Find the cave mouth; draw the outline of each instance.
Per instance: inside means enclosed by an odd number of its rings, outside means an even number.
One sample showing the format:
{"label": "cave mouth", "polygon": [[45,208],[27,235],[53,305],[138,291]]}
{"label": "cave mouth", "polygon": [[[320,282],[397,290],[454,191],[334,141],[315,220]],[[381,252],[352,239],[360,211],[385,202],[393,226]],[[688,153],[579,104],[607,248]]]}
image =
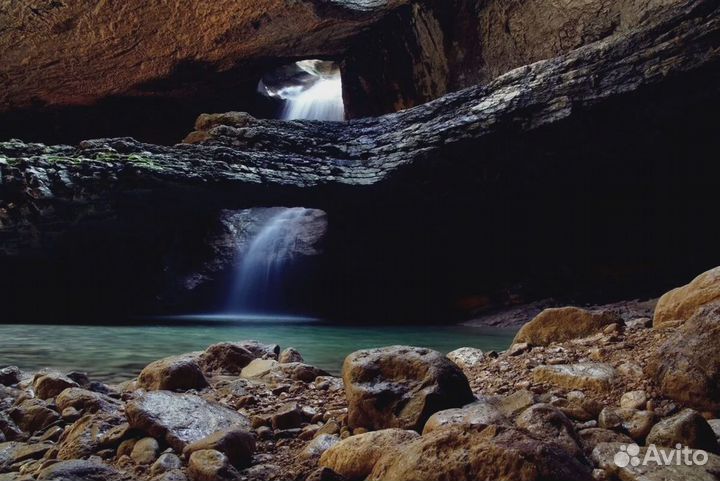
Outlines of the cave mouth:
{"label": "cave mouth", "polygon": [[264,74],[258,84],[258,91],[261,95],[273,99],[278,99],[284,103],[278,117],[283,120],[305,120],[344,121],[346,116],[343,99],[341,71],[339,65],[333,61],[314,59],[307,59],[294,62],[274,69]]}

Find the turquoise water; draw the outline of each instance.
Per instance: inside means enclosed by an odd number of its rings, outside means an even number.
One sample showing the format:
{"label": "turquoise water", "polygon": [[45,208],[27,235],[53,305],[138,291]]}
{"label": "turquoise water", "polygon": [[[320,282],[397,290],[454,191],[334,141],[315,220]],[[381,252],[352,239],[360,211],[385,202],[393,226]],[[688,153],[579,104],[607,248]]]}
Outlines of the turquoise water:
{"label": "turquoise water", "polygon": [[300,320],[227,322],[221,320],[199,323],[190,318],[183,323],[159,321],[151,325],[113,326],[59,325],[0,325],[0,366],[15,365],[30,371],[49,366],[64,371],[87,371],[92,378],[108,382],[117,382],[136,376],[143,367],[152,361],[166,356],[204,349],[211,344],[223,341],[236,341],[251,339],[278,344],[283,348],[290,346],[299,349],[307,362],[334,373],[339,373],[344,357],[355,350],[397,344],[415,345],[436,349],[445,353],[460,347],[468,346],[488,350],[504,350],[509,346],[515,331],[462,326],[339,326]]}

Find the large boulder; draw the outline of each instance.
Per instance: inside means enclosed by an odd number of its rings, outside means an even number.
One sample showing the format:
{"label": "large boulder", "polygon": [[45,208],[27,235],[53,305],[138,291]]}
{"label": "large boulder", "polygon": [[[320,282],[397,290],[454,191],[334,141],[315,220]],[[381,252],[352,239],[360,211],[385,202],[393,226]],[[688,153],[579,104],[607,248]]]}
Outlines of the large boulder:
{"label": "large boulder", "polygon": [[523,411],[517,418],[515,422],[517,426],[537,439],[558,444],[568,453],[579,458],[583,457],[580,439],[571,420],[560,410],[549,404],[536,404]]}
{"label": "large boulder", "polygon": [[346,357],[343,366],[343,377],[348,405],[348,424],[353,428],[381,429],[393,427],[421,431],[428,418],[437,411],[462,406],[474,400],[467,378],[457,366],[440,353],[429,349],[404,346],[393,346],[382,348],[357,351]]}
{"label": "large boulder", "polygon": [[686,405],[701,410],[720,410],[720,347],[720,303],[714,303],[701,309],[671,335],[665,343],[659,347],[648,365],[648,369],[662,394]]}
{"label": "large boulder", "polygon": [[132,428],[141,430],[158,439],[164,439],[166,443],[178,452],[182,452],[187,445],[194,443],[220,431],[232,429],[250,430],[250,422],[244,415],[218,404],[209,402],[198,396],[189,394],[177,394],[165,391],[149,392],[130,402],[126,406],[126,413],[129,423]]}
{"label": "large boulder", "polygon": [[59,444],[58,459],[68,460],[82,458],[92,455],[103,449],[112,447],[117,440],[112,434],[117,427],[123,423],[123,417],[116,413],[100,413],[85,416],[75,422],[62,437]]}
{"label": "large boulder", "polygon": [[39,399],[31,399],[24,400],[9,410],[9,414],[12,420],[24,431],[30,433],[43,430],[59,420],[60,415],[45,402]]}
{"label": "large boulder", "polygon": [[450,426],[432,432],[408,443],[398,452],[387,453],[375,465],[367,481],[494,481],[501,480],[524,481],[592,481],[590,469],[556,444],[540,441],[520,430],[509,427],[490,426],[484,429],[464,426]]}
{"label": "large boulder", "polygon": [[510,422],[495,403],[487,399],[482,399],[478,401],[459,408],[450,409],[439,411],[432,415],[425,424],[422,434],[426,434],[449,425],[461,425],[477,427],[485,427],[494,424],[506,424]]}
{"label": "large boulder", "polygon": [[471,368],[481,363],[484,359],[484,354],[482,350],[470,347],[462,347],[448,353],[446,357],[457,365],[462,369],[466,369]]}
{"label": "large boulder", "polygon": [[678,444],[694,449],[701,449],[709,452],[718,453],[718,441],[712,428],[699,412],[690,409],[684,409],[679,413],[671,417],[662,420],[654,426],[647,437],[647,443],[674,448]]}
{"label": "large boulder", "polygon": [[225,480],[229,481],[239,479],[239,474],[231,464],[227,456],[219,451],[208,449],[193,452],[188,462],[188,466],[187,470],[190,481],[221,481]]}
{"label": "large boulder", "polygon": [[61,373],[53,371],[45,372],[35,377],[33,384],[37,397],[41,399],[47,399],[55,397],[67,388],[76,387],[80,387],[77,383],[67,376]]}
{"label": "large boulder", "polygon": [[28,460],[41,458],[45,453],[53,447],[53,445],[46,443],[28,444],[20,442],[5,442],[0,444],[0,473],[10,469],[13,464]]}
{"label": "large boulder", "polygon": [[191,355],[181,355],[166,358],[156,361],[150,364],[143,369],[138,377],[137,386],[151,391],[158,390],[185,391],[192,389],[203,389],[209,385],[197,361],[197,356]]}
{"label": "large boulder", "polygon": [[561,342],[589,336],[599,332],[607,325],[615,323],[623,324],[621,317],[615,313],[607,311],[592,311],[576,307],[564,307],[560,308],[549,308],[544,310],[529,322],[524,325],[514,338],[513,344],[522,343],[538,346],[545,346],[555,342]]}
{"label": "large boulder", "polygon": [[198,358],[198,363],[204,372],[217,372],[229,374],[239,374],[243,368],[252,362],[257,356],[252,352],[239,343],[232,343],[226,342],[212,345],[205,350]]}
{"label": "large boulder", "polygon": [[657,327],[669,322],[678,321],[687,321],[702,307],[720,299],[720,266],[700,274],[687,285],[673,289],[662,296],[657,303],[653,319],[653,326]]}
{"label": "large boulder", "polygon": [[56,403],[60,412],[68,408],[73,408],[79,411],[92,412],[101,411],[110,411],[118,408],[120,403],[116,400],[106,395],[81,388],[68,388],[61,392],[56,399]]}
{"label": "large boulder", "polygon": [[397,454],[404,449],[404,445],[420,436],[414,431],[398,429],[385,429],[378,431],[370,432],[350,437],[336,444],[323,453],[319,461],[320,466],[329,468],[351,481],[365,479],[372,471],[376,462],[383,456],[389,453]]}

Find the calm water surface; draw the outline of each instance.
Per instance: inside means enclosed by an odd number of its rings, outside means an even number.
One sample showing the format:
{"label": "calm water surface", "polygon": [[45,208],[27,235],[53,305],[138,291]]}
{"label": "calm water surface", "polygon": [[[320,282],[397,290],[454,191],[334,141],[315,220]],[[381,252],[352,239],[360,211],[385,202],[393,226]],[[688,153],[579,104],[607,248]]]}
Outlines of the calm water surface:
{"label": "calm water surface", "polygon": [[346,355],[358,349],[399,344],[429,347],[446,353],[459,347],[468,346],[488,350],[505,350],[509,345],[516,331],[462,326],[342,326],[304,321],[254,321],[229,322],[220,320],[200,322],[191,319],[184,322],[155,321],[151,325],[113,326],[53,325],[0,325],[0,366],[17,365],[26,370],[50,367],[65,371],[75,370],[88,372],[92,378],[109,382],[116,382],[136,376],[143,367],[152,361],[166,356],[204,349],[211,344],[223,341],[236,341],[254,339],[267,343],[277,343],[283,348],[292,346],[300,350],[307,362],[337,374]]}

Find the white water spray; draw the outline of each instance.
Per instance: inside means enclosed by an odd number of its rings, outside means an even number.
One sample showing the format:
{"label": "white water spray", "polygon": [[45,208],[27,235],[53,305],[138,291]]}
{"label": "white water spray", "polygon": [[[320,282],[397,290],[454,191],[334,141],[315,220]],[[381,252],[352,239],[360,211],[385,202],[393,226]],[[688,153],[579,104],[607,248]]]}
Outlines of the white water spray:
{"label": "white water spray", "polygon": [[344,120],[344,106],[342,96],[342,85],[339,73],[327,78],[321,78],[309,88],[304,90],[294,89],[298,92],[288,92],[285,98],[286,104],[282,114],[282,120],[293,120],[300,119],[313,120],[340,121]]}

